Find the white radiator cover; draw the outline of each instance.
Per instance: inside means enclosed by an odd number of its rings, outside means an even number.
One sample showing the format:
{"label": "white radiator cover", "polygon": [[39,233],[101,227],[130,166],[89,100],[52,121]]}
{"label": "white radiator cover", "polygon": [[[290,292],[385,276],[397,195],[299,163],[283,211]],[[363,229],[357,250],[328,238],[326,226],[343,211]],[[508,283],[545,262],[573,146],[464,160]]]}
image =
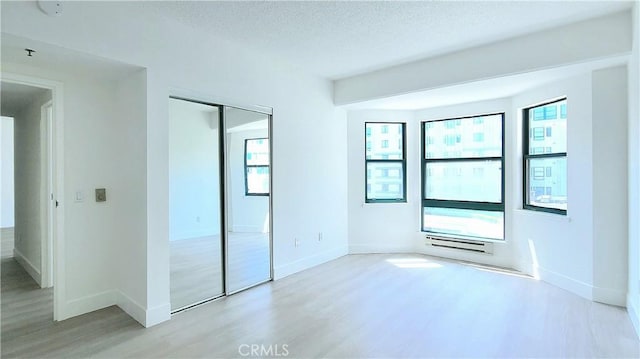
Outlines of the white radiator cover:
{"label": "white radiator cover", "polygon": [[493,242],[486,242],[461,238],[439,236],[435,235],[427,235],[426,238],[425,244],[432,247],[471,252],[489,254],[493,254]]}

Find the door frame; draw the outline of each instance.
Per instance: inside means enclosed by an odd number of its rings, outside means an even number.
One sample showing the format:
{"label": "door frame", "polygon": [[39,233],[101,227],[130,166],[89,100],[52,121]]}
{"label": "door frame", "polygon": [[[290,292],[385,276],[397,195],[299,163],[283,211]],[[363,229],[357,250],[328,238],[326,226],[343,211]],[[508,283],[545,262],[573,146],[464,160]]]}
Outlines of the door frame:
{"label": "door frame", "polygon": [[[54,162],[53,133],[53,111],[54,109],[53,100],[50,100],[41,106],[41,139],[45,139],[41,143],[41,158],[46,158],[46,161],[41,161],[41,199],[48,198],[41,207],[43,224],[47,231],[42,233],[41,244],[41,288],[48,288],[53,286],[53,231],[48,229],[55,228],[54,221],[54,211],[55,213],[53,166]],[[51,117],[49,114],[49,109],[51,109]]]}
{"label": "door frame", "polygon": [[[45,215],[47,230],[41,238],[41,288],[48,288],[53,286],[53,316],[54,322],[65,317],[64,308],[66,288],[64,266],[65,260],[64,203],[63,199],[64,189],[64,87],[62,82],[14,73],[2,72],[0,81],[8,83],[24,85],[51,90],[52,96],[50,103],[53,108],[51,122],[51,126],[46,126],[46,145],[47,153],[47,180],[45,186],[40,195],[45,197],[44,205],[41,209]],[[42,106],[41,111],[45,110],[46,104]]]}

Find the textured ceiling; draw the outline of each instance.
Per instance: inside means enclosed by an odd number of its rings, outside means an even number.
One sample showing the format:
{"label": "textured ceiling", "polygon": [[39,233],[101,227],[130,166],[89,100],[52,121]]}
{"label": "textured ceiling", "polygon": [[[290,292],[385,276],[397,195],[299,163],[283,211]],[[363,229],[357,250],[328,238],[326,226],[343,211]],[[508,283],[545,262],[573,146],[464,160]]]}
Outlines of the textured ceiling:
{"label": "textured ceiling", "polygon": [[421,1],[409,2],[387,1],[363,2],[356,1],[342,2],[329,1],[315,2],[255,2],[251,1],[219,2],[193,1],[139,2],[143,9],[178,21],[215,36],[220,36],[262,52],[267,52],[284,60],[302,67],[318,75],[333,79],[341,78],[523,34],[628,8],[633,3],[614,1],[555,1],[551,2],[533,1]]}

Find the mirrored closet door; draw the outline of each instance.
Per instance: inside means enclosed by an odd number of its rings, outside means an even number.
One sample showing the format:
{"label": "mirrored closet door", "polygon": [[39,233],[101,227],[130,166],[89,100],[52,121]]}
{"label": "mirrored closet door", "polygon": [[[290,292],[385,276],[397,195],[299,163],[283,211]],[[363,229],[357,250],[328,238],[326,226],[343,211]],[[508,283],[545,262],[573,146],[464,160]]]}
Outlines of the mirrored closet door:
{"label": "mirrored closet door", "polygon": [[170,98],[169,103],[169,135],[170,285],[171,309],[174,313],[225,295],[234,293],[272,279],[271,210],[271,174],[270,112],[255,111],[176,98]]}
{"label": "mirrored closet door", "polygon": [[170,222],[170,291],[172,312],[221,296],[225,293],[224,286],[223,259],[221,165],[220,107],[179,99],[170,98],[169,103],[169,169],[170,191],[169,196]]}
{"label": "mirrored closet door", "polygon": [[226,207],[226,293],[232,293],[255,285],[271,279],[270,200],[270,115],[263,113],[225,106],[224,112],[226,175]]}

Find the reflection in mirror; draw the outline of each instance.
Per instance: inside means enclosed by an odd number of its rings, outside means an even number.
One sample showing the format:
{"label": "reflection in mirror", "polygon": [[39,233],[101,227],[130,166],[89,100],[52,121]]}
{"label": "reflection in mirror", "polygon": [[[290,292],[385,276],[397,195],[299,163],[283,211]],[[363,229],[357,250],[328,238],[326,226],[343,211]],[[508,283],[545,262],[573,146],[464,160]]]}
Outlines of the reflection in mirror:
{"label": "reflection in mirror", "polygon": [[222,247],[221,232],[221,212],[219,107],[176,99],[169,99],[169,150],[170,208],[170,283],[171,309],[176,310],[209,299],[223,295]]}
{"label": "reflection in mirror", "polygon": [[225,107],[226,159],[226,196],[227,266],[226,277],[228,294],[271,279],[270,218],[269,182],[270,176],[269,115],[237,108]]}

